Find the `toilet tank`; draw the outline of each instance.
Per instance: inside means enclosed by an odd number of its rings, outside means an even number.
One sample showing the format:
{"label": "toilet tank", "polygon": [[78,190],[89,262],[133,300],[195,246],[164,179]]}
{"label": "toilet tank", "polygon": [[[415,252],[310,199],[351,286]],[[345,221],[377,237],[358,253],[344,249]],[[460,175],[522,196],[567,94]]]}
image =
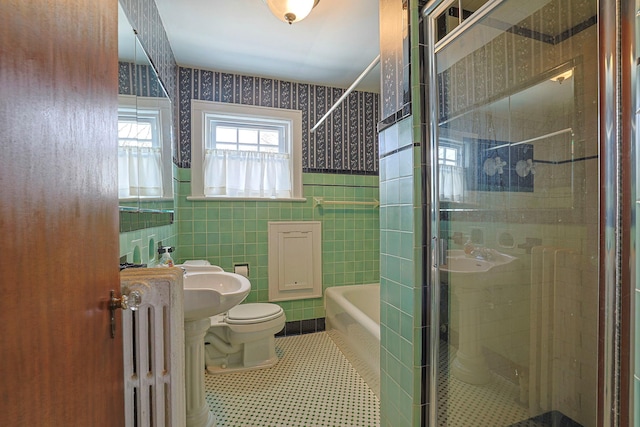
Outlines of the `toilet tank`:
{"label": "toilet tank", "polygon": [[286,222],[268,222],[268,237],[269,301],[280,301],[322,297],[321,224],[317,221],[288,221]]}

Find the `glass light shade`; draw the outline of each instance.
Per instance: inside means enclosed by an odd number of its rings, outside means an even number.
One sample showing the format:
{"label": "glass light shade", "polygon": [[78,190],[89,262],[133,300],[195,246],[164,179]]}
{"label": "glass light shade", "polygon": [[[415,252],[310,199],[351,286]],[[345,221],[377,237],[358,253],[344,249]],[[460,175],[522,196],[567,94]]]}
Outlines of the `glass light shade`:
{"label": "glass light shade", "polygon": [[564,72],[558,75],[551,78],[549,79],[552,81],[561,83],[565,80],[570,79],[573,75],[573,68],[569,70]]}
{"label": "glass light shade", "polygon": [[273,14],[279,19],[290,24],[298,22],[307,17],[313,8],[317,4],[319,0],[264,0]]}

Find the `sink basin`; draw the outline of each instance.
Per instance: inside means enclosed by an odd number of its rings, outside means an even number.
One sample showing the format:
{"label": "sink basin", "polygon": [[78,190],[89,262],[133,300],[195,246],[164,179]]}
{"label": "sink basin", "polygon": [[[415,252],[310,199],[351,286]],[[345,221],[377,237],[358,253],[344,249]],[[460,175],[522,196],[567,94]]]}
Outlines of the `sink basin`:
{"label": "sink basin", "polygon": [[211,268],[186,268],[183,282],[184,288],[184,313],[185,321],[193,321],[209,317],[226,312],[243,301],[249,293],[251,286],[249,281],[246,277],[233,273],[225,272],[217,267]]}
{"label": "sink basin", "polygon": [[461,273],[479,273],[488,271],[494,266],[490,262],[469,257],[447,257],[447,264],[441,266],[441,271]]}
{"label": "sink basin", "polygon": [[457,298],[458,304],[451,312],[451,319],[457,318],[458,348],[450,366],[450,373],[458,379],[466,383],[479,385],[487,383],[491,378],[487,364],[482,351],[482,344],[480,331],[481,323],[481,317],[480,312],[485,300],[482,291],[491,286],[507,286],[519,283],[522,273],[517,262],[518,258],[499,252],[493,249],[482,248],[472,255],[467,255],[464,250],[447,250],[447,262],[439,267],[441,282],[447,284]]}
{"label": "sink basin", "polygon": [[217,314],[217,308],[220,304],[220,294],[210,289],[190,289],[184,288],[184,317],[185,321],[201,319],[213,316]]}
{"label": "sink basin", "polygon": [[204,339],[208,330],[211,326],[209,317],[226,312],[243,301],[249,293],[251,286],[249,281],[246,277],[233,273],[224,272],[220,267],[209,265],[205,262],[193,262],[179,265],[184,271],[183,285],[184,289],[184,320],[185,342],[185,376],[186,426],[215,427],[216,421],[205,400],[204,367],[205,363],[204,350]]}
{"label": "sink basin", "polygon": [[466,254],[463,250],[451,250],[447,251],[447,263],[440,266],[441,278],[442,282],[461,288],[479,288],[486,285],[497,284],[510,284],[506,282],[513,281],[513,273],[517,272],[517,263],[513,263],[519,258],[496,251],[492,249],[484,249],[483,254],[484,256],[480,258]]}

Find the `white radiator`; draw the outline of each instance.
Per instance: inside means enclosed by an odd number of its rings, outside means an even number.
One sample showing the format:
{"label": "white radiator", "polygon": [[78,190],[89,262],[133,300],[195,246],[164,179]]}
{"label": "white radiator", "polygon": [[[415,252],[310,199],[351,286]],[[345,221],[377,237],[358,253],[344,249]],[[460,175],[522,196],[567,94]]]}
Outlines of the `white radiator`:
{"label": "white radiator", "polygon": [[592,259],[583,255],[578,251],[555,247],[533,247],[531,259],[531,307],[529,378],[529,407],[531,415],[552,411],[558,411],[587,427],[595,427],[597,402],[598,298],[598,270]]}
{"label": "white radiator", "polygon": [[168,268],[145,269],[127,269],[121,272],[121,288],[123,295],[135,290],[142,292],[142,301],[137,311],[122,310],[125,395],[125,426],[130,427],[162,426],[173,427],[182,427],[185,423],[184,325],[182,272],[178,269]]}
{"label": "white radiator", "polygon": [[575,365],[577,340],[581,337],[579,324],[580,298],[578,289],[582,278],[579,256],[572,250],[554,247],[539,247],[532,248],[531,277],[531,324],[530,347],[529,407],[533,414],[561,409],[575,408],[578,403],[573,400],[576,395],[576,383],[580,375],[575,371],[580,369]]}

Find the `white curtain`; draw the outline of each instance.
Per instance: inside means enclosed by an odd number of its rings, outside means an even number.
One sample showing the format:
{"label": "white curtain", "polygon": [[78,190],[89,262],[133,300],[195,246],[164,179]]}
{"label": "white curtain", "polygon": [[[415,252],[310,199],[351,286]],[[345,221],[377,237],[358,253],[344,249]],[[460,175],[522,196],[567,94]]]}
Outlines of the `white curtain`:
{"label": "white curtain", "polygon": [[464,189],[464,167],[445,165],[439,165],[439,196],[441,200],[452,201],[458,202],[463,201]]}
{"label": "white curtain", "polygon": [[254,197],[269,197],[282,198],[291,197],[291,183],[290,160],[289,154],[242,151],[207,149],[205,153],[204,166],[204,195],[209,196]]}
{"label": "white curtain", "polygon": [[162,169],[161,148],[119,147],[118,166],[119,198],[138,197],[162,197],[163,193],[162,182]]}

